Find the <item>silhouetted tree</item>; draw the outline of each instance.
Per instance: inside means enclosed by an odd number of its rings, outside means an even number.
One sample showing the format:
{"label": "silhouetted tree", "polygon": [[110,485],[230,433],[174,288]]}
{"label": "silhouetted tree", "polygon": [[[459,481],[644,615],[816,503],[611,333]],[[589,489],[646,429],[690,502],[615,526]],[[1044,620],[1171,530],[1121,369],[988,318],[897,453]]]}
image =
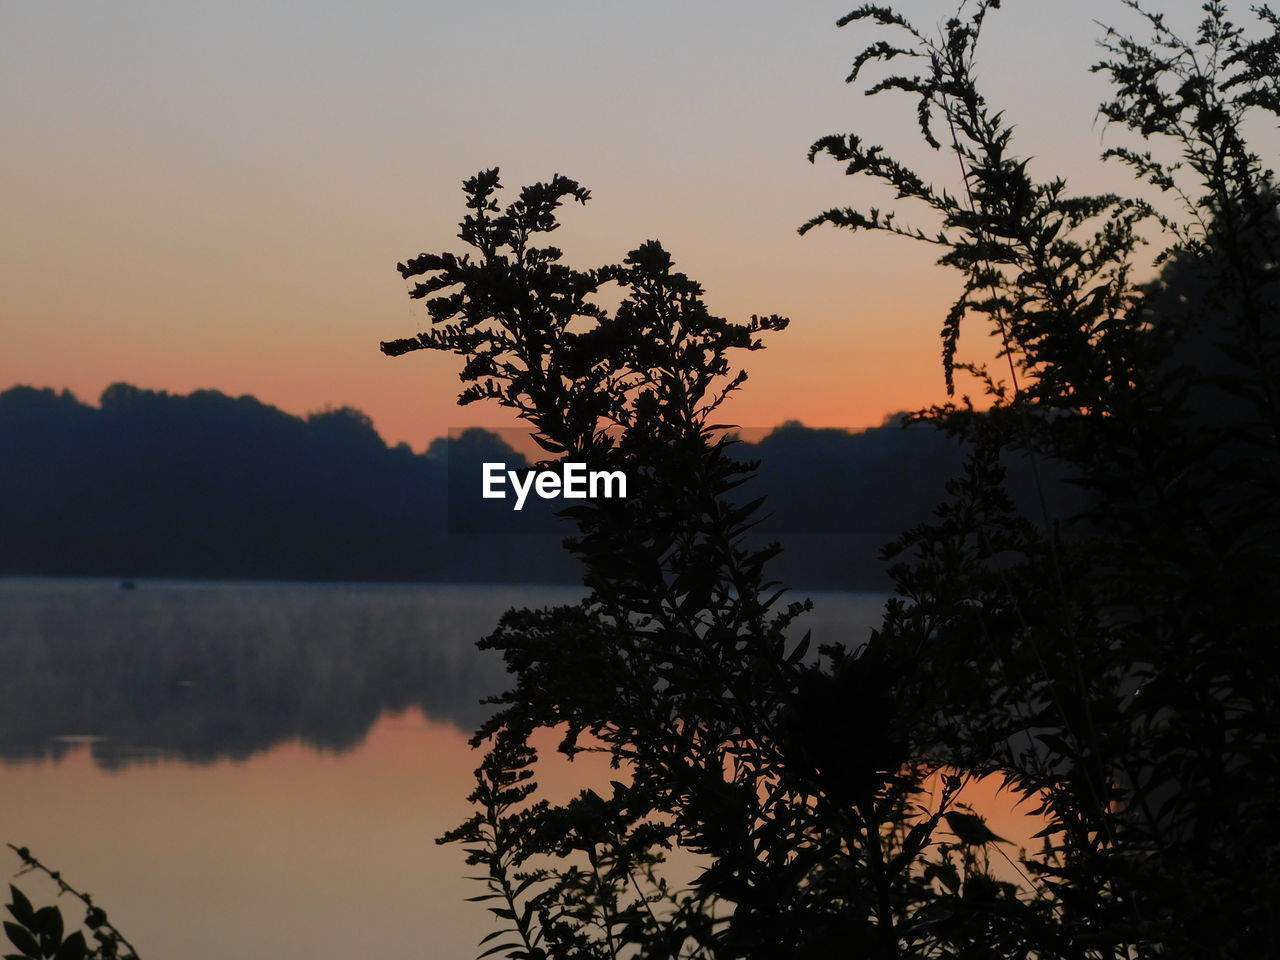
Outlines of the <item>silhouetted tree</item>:
{"label": "silhouetted tree", "polygon": [[[494,501],[482,501],[477,486],[449,489],[481,448],[464,437],[440,440],[424,455],[384,443],[363,413],[347,407],[296,417],[249,397],[202,389],[184,397],[118,383],[105,390],[97,409],[68,394],[15,386],[0,395],[0,574],[303,579],[563,581],[574,574],[571,562],[561,554],[552,515],[537,500],[520,513],[519,540],[531,554],[524,565],[513,564],[510,552],[492,549],[502,538],[461,536],[470,529],[493,529]],[[487,456],[519,468],[526,460],[490,433]]]}
{"label": "silhouetted tree", "polygon": [[[816,664],[782,634],[801,607],[780,610],[764,570],[770,554],[740,548],[759,504],[733,505],[728,494],[752,467],[733,463],[709,420],[720,400],[743,382],[725,356],[777,320],[736,327],[707,316],[696,287],[651,243],[620,265],[578,272],[538,242],[564,199],[587,200],[579,185],[558,176],[499,209],[495,170],[468,181],[463,238],[479,256],[425,255],[400,267],[428,302],[434,329],[384,350],[443,349],[464,357],[462,403],[488,398],[516,410],[548,451],[630,471],[644,481],[626,504],[603,501],[568,511],[592,595],[579,606],[511,613],[485,644],[503,651],[516,682],[476,739],[490,744],[473,798],[482,810],[449,837],[469,843],[511,936],[489,950],[513,956],[1149,957],[1268,954],[1275,940],[1276,698],[1277,495],[1276,190],[1241,132],[1249,111],[1280,113],[1276,74],[1280,21],[1265,7],[1256,12],[1270,34],[1252,41],[1211,2],[1191,42],[1149,14],[1150,43],[1108,33],[1105,71],[1117,89],[1103,115],[1150,141],[1172,141],[1175,160],[1124,149],[1109,152],[1186,208],[1174,213],[1123,196],[1072,196],[1063,179],[1037,180],[1013,148],[1013,126],[979,92],[974,62],[990,0],[947,22],[935,39],[886,6],[863,6],[840,22],[871,20],[903,38],[871,44],[853,67],[901,58],[921,68],[871,87],[914,94],[924,143],[955,154],[964,175],[955,187],[932,184],[860,136],[825,137],[812,148],[920,203],[934,223],[905,226],[894,211],[833,209],[809,222],[897,234],[935,245],[965,285],[943,326],[943,371],[950,391],[963,371],[986,391],[985,410],[962,398],[918,414],[968,444],[963,466],[933,520],[910,529],[886,550],[897,588],[881,629],[855,650],[829,646]],[[1021,885],[994,878],[987,853],[999,840],[976,815],[949,808],[968,775],[998,773],[1045,818],[1045,850],[1025,860]],[[537,799],[530,734],[541,727],[564,730],[561,750],[606,749],[621,775],[608,797],[589,791],[563,807]],[[1007,373],[958,360],[959,330],[981,318],[995,329]],[[1166,236],[1164,283],[1137,283],[1132,260],[1148,226]],[[693,885],[677,891],[655,872],[669,843],[704,855]],[[1008,475],[1022,462],[1039,494],[1030,512],[1015,505]],[[1081,488],[1073,516],[1052,508],[1050,476]],[[622,287],[623,305],[611,315],[591,298],[608,282]],[[925,772],[943,776],[941,802],[926,807],[919,791]],[[934,835],[944,818],[954,842]]]}
{"label": "silhouetted tree", "polygon": [[[578,582],[577,564],[560,549],[563,526],[536,496],[515,514],[510,501],[481,498],[481,464],[501,461],[516,470],[527,462],[495,433],[475,428],[434,440],[423,454],[383,443],[362,413],[349,407],[296,417],[246,396],[233,398],[207,389],[184,397],[118,383],[107,390],[105,408],[82,403],[70,394],[19,386],[0,392],[0,574],[188,578]],[[877,558],[880,544],[935,501],[960,456],[960,447],[925,426],[903,431],[893,424],[858,432],[819,430],[788,424],[740,450],[763,463],[757,478],[737,491],[744,501],[783,490],[752,540],[762,545],[781,536],[789,547],[776,568],[783,579],[815,589],[883,589],[888,581]],[[834,488],[848,493],[834,503],[825,492]]]}
{"label": "silhouetted tree", "polygon": [[[886,548],[896,588],[881,628],[855,649],[787,637],[804,604],[785,604],[765,569],[778,550],[747,545],[761,502],[734,502],[755,466],[737,462],[715,411],[746,379],[729,358],[786,324],[775,316],[737,325],[709,314],[694,283],[651,241],[617,264],[577,271],[543,241],[564,201],[589,199],[579,184],[558,176],[500,207],[496,169],[466,181],[465,255],[426,254],[400,266],[434,321],[427,333],[382,345],[389,354],[436,348],[462,357],[463,403],[489,399],[516,412],[545,451],[630,475],[632,496],[566,509],[590,594],[577,605],[509,612],[482,645],[502,651],[514,682],[475,739],[488,747],[472,797],[479,811],[445,839],[466,842],[504,926],[485,956],[767,958],[796,956],[1090,958],[1270,956],[1277,938],[1277,644],[1280,358],[1277,328],[1280,228],[1274,179],[1243,135],[1251,113],[1280,115],[1280,17],[1256,8],[1265,35],[1252,40],[1210,1],[1191,41],[1148,13],[1149,41],[1108,32],[1102,70],[1116,89],[1102,114],[1154,148],[1108,151],[1181,209],[1115,196],[1071,196],[1063,179],[1037,180],[1013,148],[1013,128],[979,91],[975,62],[983,24],[998,0],[981,0],[933,36],[888,7],[863,5],[840,23],[868,20],[897,33],[856,57],[852,80],[870,63],[901,58],[920,70],[882,79],[869,90],[912,94],[925,144],[956,154],[963,175],[954,187],[932,184],[860,136],[826,136],[812,147],[920,204],[933,223],[907,227],[894,211],[835,209],[808,223],[898,234],[935,245],[965,283],[942,328],[943,373],[952,392],[959,372],[976,377],[987,403],[953,400],[916,415],[966,442],[963,464],[934,515]],[[1021,884],[993,877],[989,854],[1000,838],[955,799],[967,777],[995,772],[1044,816],[1044,850],[1023,860]],[[537,794],[533,734],[557,730],[562,752],[605,751],[620,779],[557,805]],[[112,956],[128,944],[108,927],[95,954],[51,907],[38,911],[15,889],[5,932],[26,958]],[[958,360],[959,331],[979,319],[994,328],[1008,373]],[[344,411],[317,418],[318,431],[372,449],[367,422]],[[1134,262],[1144,230],[1165,239],[1158,282],[1137,283]],[[680,886],[665,874],[664,853],[676,844],[699,855],[691,883]],[[1009,475],[1024,462],[1039,495],[1030,512],[1016,503]],[[1047,493],[1050,478],[1066,478],[1084,492],[1073,516]],[[121,387],[104,396],[104,414],[147,406],[143,393]],[[607,287],[622,294],[613,311],[596,298]],[[156,435],[175,436],[158,407]],[[925,777],[942,785],[926,800]]]}
{"label": "silhouetted tree", "polygon": [[[759,349],[759,334],[786,326],[775,316],[734,324],[708,314],[698,285],[673,269],[671,257],[654,241],[635,249],[622,264],[582,271],[560,264],[560,251],[537,242],[558,226],[556,211],[567,198],[586,202],[587,192],[563,176],[528,188],[503,209],[496,170],[469,179],[462,237],[477,255],[426,254],[400,266],[405,277],[424,276],[412,295],[427,299],[434,326],[420,337],[383,344],[391,355],[422,348],[452,351],[464,359],[462,403],[489,398],[517,412],[542,448],[596,468],[623,469],[633,480],[633,496],[566,509],[580,532],[568,545],[582,560],[590,595],[576,606],[509,612],[483,646],[501,650],[516,681],[475,741],[489,746],[473,798],[482,810],[448,837],[469,844],[471,862],[485,867],[495,914],[509,923],[509,939],[494,948],[511,956],[783,956],[830,950],[851,936],[885,957],[906,934],[899,928],[927,882],[911,870],[915,855],[955,792],[949,780],[940,807],[908,823],[922,772],[909,763],[891,680],[901,667],[873,643],[857,658],[831,647],[821,669],[806,657],[809,641],[789,642],[784,631],[805,604],[783,605],[765,566],[778,549],[745,547],[760,502],[734,503],[730,495],[754,468],[734,461],[714,411],[746,378],[732,367],[730,351]],[[590,789],[565,805],[537,798],[530,736],[539,729],[560,730],[562,751],[605,750],[620,774],[607,796]],[[664,850],[675,843],[702,856],[692,884],[679,888],[660,876]],[[622,303],[610,313],[592,299],[607,283],[621,289]]]}
{"label": "silhouetted tree", "polygon": [[[833,209],[810,223],[891,232],[935,244],[966,283],[942,330],[947,377],[965,368],[983,384],[991,408],[979,414],[966,399],[921,414],[973,444],[968,463],[936,521],[913,529],[892,548],[900,599],[891,604],[883,636],[919,656],[911,710],[934,718],[931,756],[966,769],[997,772],[1045,816],[1046,850],[1027,862],[1031,886],[1018,900],[960,894],[939,932],[963,955],[980,929],[995,956],[1262,956],[1274,951],[1276,772],[1277,425],[1280,229],[1273,178],[1243,137],[1250,112],[1280,113],[1276,74],[1280,22],[1265,8],[1255,11],[1269,34],[1251,41],[1216,2],[1207,4],[1193,40],[1182,40],[1158,15],[1144,14],[1152,39],[1143,42],[1109,30],[1101,65],[1117,92],[1102,114],[1148,141],[1152,150],[1108,150],[1182,209],[1113,196],[1074,197],[1061,179],[1038,181],[1013,149],[1013,126],[977,91],[975,51],[991,1],[931,39],[890,8],[863,6],[844,21],[869,19],[898,32],[901,42],[879,41],[856,60],[854,76],[869,62],[904,57],[922,70],[881,80],[869,92],[899,89],[915,96],[924,141],[958,157],[964,176],[957,189],[935,186],[860,137],[825,137],[812,148],[886,183],[934,217],[929,227],[905,227],[892,213]],[[1089,495],[1089,506],[1068,526],[1016,515],[1001,464],[1013,457],[1069,477]],[[1005,371],[965,366],[955,360],[960,327],[982,319],[998,334]],[[1158,284],[1135,283],[1133,257],[1147,223],[1163,231],[1165,273]]]}

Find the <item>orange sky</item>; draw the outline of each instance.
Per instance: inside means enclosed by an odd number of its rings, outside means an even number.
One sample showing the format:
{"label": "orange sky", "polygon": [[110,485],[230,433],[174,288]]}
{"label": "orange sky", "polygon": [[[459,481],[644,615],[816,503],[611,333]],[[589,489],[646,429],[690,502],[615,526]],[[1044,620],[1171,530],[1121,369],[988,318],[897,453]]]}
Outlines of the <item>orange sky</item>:
{"label": "orange sky", "polygon": [[[806,164],[808,144],[824,133],[862,131],[949,179],[955,163],[917,148],[910,101],[866,97],[841,82],[853,55],[876,34],[866,27],[834,28],[845,2],[736,0],[620,6],[583,0],[500,6],[382,0],[358,6],[318,0],[304,17],[248,0],[196,7],[149,0],[58,3],[13,0],[0,8],[0,113],[7,129],[0,267],[0,389],[15,383],[68,387],[87,400],[116,380],[180,393],[203,387],[255,396],[295,413],[348,404],[368,412],[386,438],[420,447],[452,426],[505,424],[496,410],[455,409],[456,363],[442,356],[381,357],[377,342],[418,332],[425,321],[393,267],[423,250],[456,249],[462,178],[498,164],[509,188],[562,171],[590,187],[596,199],[568,215],[557,241],[578,266],[615,262],[646,238],[662,239],[684,270],[705,284],[712,309],[733,318],[776,312],[792,316],[794,326],[748,363],[753,380],[728,412],[745,427],[798,419],[813,425],[864,426],[941,398],[937,333],[956,281],[909,242],[823,230],[800,239],[794,228],[826,207],[884,200],[830,164]],[[1042,175],[1066,171],[1080,190],[1125,183],[1121,171],[1095,172],[1104,134],[1093,118],[1105,88],[1084,69],[1095,58],[1096,18],[1126,20],[1120,2],[1092,0],[1069,7],[1027,2],[993,17],[984,74],[993,98],[1009,108]],[[925,26],[948,14],[952,5],[915,0],[900,7]]]}

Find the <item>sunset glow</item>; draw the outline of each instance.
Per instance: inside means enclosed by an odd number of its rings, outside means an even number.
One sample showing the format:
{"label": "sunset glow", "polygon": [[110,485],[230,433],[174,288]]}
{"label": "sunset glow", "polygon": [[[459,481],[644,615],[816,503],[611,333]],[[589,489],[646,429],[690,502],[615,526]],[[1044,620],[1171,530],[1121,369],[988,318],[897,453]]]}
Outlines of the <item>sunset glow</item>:
{"label": "sunset glow", "polygon": [[[795,228],[825,207],[888,201],[829,163],[806,164],[805,150],[821,134],[856,130],[875,136],[946,182],[955,178],[954,158],[921,150],[903,101],[865,97],[841,81],[866,34],[833,26],[846,4],[654,4],[629,12],[580,1],[483,13],[462,3],[318,5],[304,18],[245,1],[198,9],[133,0],[113,5],[12,3],[0,15],[0,110],[16,132],[2,161],[8,183],[0,285],[0,388],[18,383],[69,389],[91,401],[113,381],[183,393],[200,388],[250,394],[295,414],[348,404],[368,412],[386,439],[421,447],[453,425],[505,425],[497,410],[454,408],[455,373],[446,357],[389,360],[377,353],[378,340],[415,334],[427,321],[395,273],[395,263],[425,250],[456,249],[462,180],[482,167],[501,166],[508,189],[561,171],[593,190],[588,207],[568,212],[556,240],[576,266],[615,262],[646,238],[662,239],[683,269],[704,284],[712,308],[732,318],[779,312],[794,326],[747,362],[752,382],[727,411],[741,425],[764,426],[795,418],[816,426],[865,426],[942,398],[937,332],[958,283],[922,245],[824,230],[799,238]],[[1097,168],[1104,133],[1093,117],[1104,87],[1081,67],[1094,57],[1095,22],[1124,14],[1121,5],[1093,0],[1057,13],[1055,51],[1030,66],[1017,55],[1022,39],[1040,27],[1035,4],[1003,11],[988,42],[990,91],[1005,102],[1046,174],[1065,171],[1079,190],[1124,183],[1122,171]],[[951,8],[917,1],[905,10],[927,24]],[[1030,88],[1062,105],[1049,117],[1036,107]],[[973,329],[965,342],[986,349],[985,332]]]}

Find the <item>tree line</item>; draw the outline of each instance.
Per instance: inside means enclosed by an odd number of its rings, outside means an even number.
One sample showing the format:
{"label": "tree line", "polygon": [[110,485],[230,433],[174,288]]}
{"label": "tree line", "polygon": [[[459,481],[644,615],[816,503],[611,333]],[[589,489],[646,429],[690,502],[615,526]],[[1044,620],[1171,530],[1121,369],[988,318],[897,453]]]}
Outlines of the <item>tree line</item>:
{"label": "tree line", "polygon": [[[365,415],[348,407],[296,417],[249,397],[204,390],[183,396],[116,383],[104,391],[96,407],[50,388],[12,387],[0,395],[0,573],[92,576],[578,583],[579,567],[560,547],[565,530],[552,514],[563,504],[532,499],[518,515],[508,503],[480,498],[480,465],[488,460],[526,467],[526,459],[495,433],[476,429],[433,441],[423,453],[384,442]],[[926,429],[905,429],[891,422],[861,433],[784,424],[754,443],[739,443],[740,456],[761,461],[758,473],[741,497],[768,495],[772,515],[758,536],[781,535],[791,548],[782,559],[791,580],[816,589],[882,589],[887,583],[877,552],[897,529],[936,499],[960,458],[960,446]]]}

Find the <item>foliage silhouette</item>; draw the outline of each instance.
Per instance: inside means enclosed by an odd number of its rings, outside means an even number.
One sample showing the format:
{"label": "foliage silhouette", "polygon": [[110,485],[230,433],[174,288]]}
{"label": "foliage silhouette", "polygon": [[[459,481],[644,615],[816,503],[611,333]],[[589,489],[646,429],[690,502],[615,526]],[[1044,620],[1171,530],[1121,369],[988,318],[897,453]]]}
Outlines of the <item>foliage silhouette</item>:
{"label": "foliage silhouette", "polygon": [[[20,953],[6,953],[6,960],[139,960],[135,948],[109,920],[105,911],[94,903],[91,896],[72,887],[58,872],[47,867],[26,848],[7,844],[22,861],[22,873],[36,871],[44,873],[54,881],[61,893],[69,894],[83,903],[85,911],[82,923],[72,930],[57,905],[35,909],[28,898],[14,885],[10,884],[10,901],[6,908],[14,920],[4,922],[5,932],[10,942]],[[89,931],[91,939],[87,938],[79,926]]]}
{"label": "foliage silhouette", "polygon": [[[1014,150],[1013,126],[980,93],[975,62],[990,0],[945,23],[936,39],[887,6],[864,5],[839,22],[869,21],[902,39],[875,41],[856,58],[850,81],[871,64],[901,58],[921,71],[882,78],[867,91],[913,95],[924,144],[956,154],[960,182],[934,185],[861,136],[827,136],[812,146],[932,215],[930,227],[905,226],[896,211],[833,209],[805,224],[878,231],[933,244],[965,283],[942,328],[942,367],[949,391],[968,373],[987,394],[983,411],[965,396],[916,415],[968,443],[964,464],[932,520],[911,528],[885,550],[897,587],[881,628],[856,650],[828,646],[816,662],[784,632],[801,607],[782,608],[764,568],[774,553],[742,548],[760,504],[733,505],[729,494],[754,468],[733,462],[711,419],[717,404],[744,381],[725,354],[783,323],[772,319],[737,327],[706,315],[699,290],[650,242],[619,265],[578,272],[538,242],[565,200],[587,201],[586,190],[559,176],[500,209],[496,170],[469,180],[462,237],[479,255],[424,255],[400,267],[427,301],[434,328],[383,350],[440,349],[463,357],[464,403],[489,398],[518,412],[547,451],[627,470],[642,480],[635,498],[569,509],[591,596],[579,606],[509,613],[485,645],[503,652],[516,683],[476,739],[490,745],[473,798],[481,811],[447,838],[465,842],[509,935],[487,951],[515,957],[1145,957],[1270,954],[1276,937],[1276,679],[1277,325],[1280,229],[1274,181],[1243,136],[1250,113],[1280,114],[1280,19],[1260,7],[1261,38],[1251,39],[1211,2],[1190,41],[1148,14],[1149,42],[1109,31],[1102,70],[1117,92],[1102,114],[1154,148],[1109,150],[1158,193],[1154,200],[1072,195],[1063,179],[1038,180]],[[990,862],[1003,841],[955,798],[968,775],[997,773],[1045,819],[1043,851],[1023,858],[1019,884],[997,878]],[[622,779],[561,806],[538,798],[530,734],[545,727],[562,731],[561,751],[606,750]],[[960,360],[960,331],[981,321],[996,334],[1007,373]],[[666,881],[661,858],[676,843],[703,856],[689,887]],[[1008,475],[1024,462],[1041,496],[1031,515],[1016,506]],[[1044,492],[1054,476],[1081,489],[1073,517],[1058,516]],[[1161,238],[1159,281],[1138,282],[1137,250],[1151,236]],[[623,305],[611,314],[591,299],[608,282],[622,287]],[[944,785],[931,805],[921,787],[929,774]]]}
{"label": "foliage silhouette", "polygon": [[[382,345],[389,355],[434,348],[462,357],[463,403],[489,399],[516,412],[545,450],[633,476],[635,496],[567,509],[590,595],[578,605],[509,612],[484,645],[502,652],[515,680],[476,738],[489,746],[472,797],[480,811],[445,838],[465,842],[505,928],[486,951],[516,957],[1177,957],[1270,955],[1276,940],[1277,856],[1277,484],[1280,462],[1279,203],[1274,178],[1244,136],[1251,115],[1280,115],[1280,19],[1266,7],[1254,10],[1264,35],[1252,38],[1211,1],[1190,41],[1147,13],[1148,40],[1108,32],[1101,70],[1116,88],[1102,115],[1153,148],[1111,150],[1157,197],[1071,196],[1063,179],[1039,180],[1014,150],[1013,126],[979,92],[976,65],[982,27],[999,0],[981,1],[930,36],[888,6],[863,5],[840,22],[870,21],[904,38],[873,43],[855,59],[851,80],[870,64],[902,58],[920,67],[870,87],[913,95],[923,142],[957,155],[958,187],[932,184],[861,136],[826,136],[812,147],[924,207],[934,225],[905,226],[894,211],[833,209],[806,224],[885,232],[936,245],[965,285],[942,326],[942,367],[949,390],[967,372],[987,393],[984,411],[965,397],[918,414],[969,445],[937,514],[886,548],[897,589],[881,627],[856,649],[791,640],[787,630],[806,605],[786,604],[767,571],[778,549],[748,545],[762,504],[734,498],[756,467],[736,461],[715,411],[746,379],[729,358],[786,325],[776,316],[735,324],[709,314],[696,285],[651,241],[617,264],[577,271],[541,242],[565,201],[587,202],[588,192],[563,176],[527,188],[504,209],[496,169],[469,179],[461,239],[477,253],[424,255],[401,266],[434,321],[431,331]],[[1044,851],[1023,859],[1023,884],[997,879],[989,857],[1004,842],[956,797],[969,775],[996,772],[1045,817]],[[563,752],[604,751],[619,772],[608,796],[589,790],[561,805],[538,797],[532,736],[555,729]],[[116,956],[129,946],[108,926],[96,949],[13,889],[7,935],[24,957]],[[1047,497],[1030,518],[1011,495],[1008,464],[1023,459],[1043,489],[1049,476],[1067,477],[1087,494],[1077,516],[1055,523]],[[980,320],[996,331],[1008,373],[960,361],[960,330]],[[1163,239],[1158,281],[1139,283],[1135,261],[1146,230]],[[676,844],[701,857],[687,886],[672,882],[664,854]],[[320,423],[325,436],[367,440],[362,424],[342,415]],[[594,298],[611,284],[624,296],[612,312]]]}
{"label": "foliage silhouette", "polygon": [[[806,604],[784,605],[765,568],[778,549],[745,546],[761,502],[734,503],[732,494],[755,469],[730,458],[731,442],[713,421],[715,410],[746,378],[731,365],[730,350],[760,348],[759,334],[786,326],[773,316],[737,325],[707,314],[698,285],[674,270],[670,256],[653,241],[634,250],[623,263],[583,272],[560,264],[559,250],[534,245],[558,225],[556,211],[566,198],[586,202],[587,192],[565,177],[524,189],[516,201],[501,209],[497,171],[485,171],[465,184],[469,213],[460,235],[479,255],[426,254],[400,266],[404,276],[425,276],[413,296],[427,298],[433,329],[383,346],[391,355],[424,348],[454,352],[464,359],[462,403],[489,398],[516,411],[546,450],[630,474],[635,493],[625,501],[601,500],[564,511],[580,531],[568,545],[582,561],[590,594],[580,605],[510,612],[482,646],[501,650],[516,681],[475,739],[490,744],[472,799],[482,810],[446,838],[468,844],[469,862],[483,867],[494,914],[508,924],[506,939],[490,950],[513,956],[781,956],[828,950],[852,935],[881,957],[923,934],[901,927],[931,882],[912,869],[915,858],[963,780],[949,775],[936,808],[924,809],[920,783],[928,770],[910,762],[893,688],[905,665],[874,640],[856,656],[836,645],[823,649],[823,668],[808,655],[809,640],[789,641],[785,630]],[[620,773],[608,797],[589,790],[562,806],[537,798],[531,735],[542,728],[561,732],[560,751],[604,750]],[[689,885],[678,886],[662,873],[665,850],[676,844],[702,857]],[[590,299],[608,283],[621,287],[622,303],[612,314]]]}
{"label": "foliage silhouette", "polygon": [[[1273,949],[1276,846],[1267,837],[1277,812],[1275,701],[1277,410],[1277,269],[1280,235],[1273,178],[1243,136],[1250,112],[1278,113],[1276,17],[1256,10],[1267,35],[1250,40],[1219,3],[1206,4],[1193,40],[1182,40],[1155,14],[1144,14],[1150,41],[1108,31],[1101,70],[1116,89],[1102,116],[1147,140],[1152,150],[1109,150],[1157,191],[1155,200],[1070,196],[1063,180],[1037,181],[1012,148],[1013,128],[976,88],[975,51],[991,1],[931,39],[887,7],[862,7],[846,20],[871,19],[906,39],[870,46],[854,67],[902,56],[922,65],[921,73],[882,79],[869,90],[912,93],[925,142],[956,154],[963,174],[960,190],[936,187],[857,137],[825,137],[812,148],[886,184],[933,215],[936,227],[907,229],[888,213],[832,210],[809,223],[905,234],[941,247],[941,263],[961,270],[966,285],[942,329],[948,384],[961,369],[977,375],[992,407],[980,415],[966,399],[921,414],[974,445],[968,466],[937,522],[914,528],[893,547],[901,602],[892,603],[884,633],[919,652],[921,683],[912,708],[934,717],[937,756],[968,769],[998,772],[1046,816],[1046,852],[1027,862],[1036,894],[1025,911],[987,917],[995,955],[1132,956],[1263,955]],[[1028,523],[1012,513],[1000,460],[1018,456],[1071,478],[1091,499],[1074,524]],[[956,361],[960,325],[984,319],[999,337],[1005,375]],[[1159,282],[1137,284],[1133,259],[1146,223],[1164,239]],[[1163,193],[1182,209],[1162,210]]]}

